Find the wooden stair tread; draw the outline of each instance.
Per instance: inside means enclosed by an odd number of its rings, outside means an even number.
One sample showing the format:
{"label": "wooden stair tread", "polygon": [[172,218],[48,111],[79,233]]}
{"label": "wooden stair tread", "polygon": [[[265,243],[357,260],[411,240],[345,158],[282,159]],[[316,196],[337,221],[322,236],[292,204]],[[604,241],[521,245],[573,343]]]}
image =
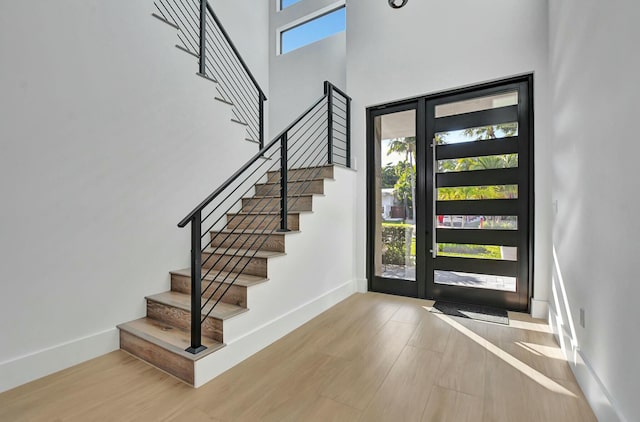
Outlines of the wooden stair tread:
{"label": "wooden stair tread", "polygon": [[[298,179],[290,180],[289,183],[298,183],[323,181],[332,180],[336,180],[333,178],[312,177],[314,178],[304,179]],[[264,185],[280,185],[279,181],[275,182],[271,182],[267,181],[268,182],[260,183],[255,184],[260,186]]]}
{"label": "wooden stair tread", "polygon": [[[202,279],[208,281],[218,281],[229,285],[235,277],[234,285],[248,287],[268,281],[270,279],[263,277],[243,274],[226,272],[224,271],[212,270],[207,274],[208,269],[202,269]],[[190,277],[191,275],[191,269],[189,268],[172,271],[169,273],[181,276]]]}
{"label": "wooden stair tread", "polygon": [[217,231],[213,229],[212,233],[236,234],[262,235],[284,235],[302,233],[298,230],[292,230],[285,232],[274,230],[249,229],[225,229],[227,228]]}
{"label": "wooden stair tread", "polygon": [[[315,169],[331,168],[334,167],[334,164],[323,164],[325,165],[313,166],[305,167],[301,167],[289,168],[288,171],[310,170]],[[279,172],[279,170],[271,170],[268,172],[272,173]]]}
{"label": "wooden stair tread", "polygon": [[195,361],[224,347],[224,344],[203,336],[201,342],[208,349],[195,355],[185,351],[191,345],[189,332],[162,322],[147,317],[143,317],[117,326],[118,329],[125,331],[131,334],[187,359]]}
{"label": "wooden stair tread", "polygon": [[[191,295],[173,291],[169,291],[154,295],[147,296],[146,299],[190,312],[191,308]],[[222,302],[219,302],[211,312],[208,317],[223,320],[228,319],[245,312],[249,309],[238,306]],[[211,300],[204,308],[202,312],[203,315],[207,314],[215,302],[215,300]],[[203,297],[203,304],[205,300]]]}
{"label": "wooden stair tread", "polygon": [[[237,211],[239,212],[229,213],[226,215],[280,215],[280,211],[253,211],[249,212],[243,211]],[[290,211],[287,213],[290,217],[292,215],[296,215],[308,213],[312,213],[314,211]]]}
{"label": "wooden stair tread", "polygon": [[[322,196],[326,196],[323,194],[308,193],[304,193],[302,194],[288,194],[287,197],[290,198],[305,197]],[[254,196],[247,198],[242,198],[245,199],[253,199],[260,198],[260,199],[264,198],[271,199],[280,199],[280,195],[268,195],[262,196],[258,195],[254,195]]]}
{"label": "wooden stair tread", "polygon": [[228,256],[234,256],[240,258],[270,258],[287,255],[285,252],[279,252],[259,250],[247,249],[240,249],[232,248],[220,247],[215,249],[211,248],[206,248],[202,253],[213,253]]}

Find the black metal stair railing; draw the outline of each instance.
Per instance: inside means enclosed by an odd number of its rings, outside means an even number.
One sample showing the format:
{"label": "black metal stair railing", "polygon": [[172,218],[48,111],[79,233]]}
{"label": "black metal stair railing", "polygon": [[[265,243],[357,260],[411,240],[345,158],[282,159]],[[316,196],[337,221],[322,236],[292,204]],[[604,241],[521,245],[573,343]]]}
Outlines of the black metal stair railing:
{"label": "black metal stair railing", "polygon": [[[179,223],[179,227],[191,226],[191,346],[186,350],[195,354],[205,349],[201,342],[201,325],[264,245],[270,234],[289,231],[288,222],[288,213],[298,202],[312,181],[319,179],[323,166],[334,164],[350,167],[350,112],[351,98],[326,80],[324,87],[324,95],[318,100],[203,201]],[[242,200],[251,196],[257,182],[267,183],[265,191],[251,199],[250,205],[244,205]],[[228,219],[233,219],[233,228],[227,228]],[[289,177],[291,170],[295,170],[295,177]],[[213,278],[206,281],[210,274]]]}
{"label": "black metal stair railing", "polygon": [[222,24],[207,0],[156,0],[155,4],[159,17],[177,26],[179,30],[178,37],[181,44],[177,46],[199,58],[198,75],[217,83],[218,99],[233,106],[233,120],[246,126],[246,139],[258,143],[261,149],[264,145],[264,103],[267,99],[263,91]]}

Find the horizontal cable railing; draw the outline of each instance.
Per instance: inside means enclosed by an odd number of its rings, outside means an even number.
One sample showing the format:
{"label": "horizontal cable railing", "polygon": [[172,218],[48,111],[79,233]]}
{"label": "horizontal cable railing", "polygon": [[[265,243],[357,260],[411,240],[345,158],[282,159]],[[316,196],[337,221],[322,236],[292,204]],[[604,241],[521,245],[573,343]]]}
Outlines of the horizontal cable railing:
{"label": "horizontal cable railing", "polygon": [[198,74],[217,83],[218,99],[233,106],[233,120],[246,126],[246,139],[258,143],[261,149],[264,145],[264,103],[267,98],[222,24],[207,0],[156,0],[155,4],[159,17],[179,27],[178,37],[181,43],[179,47],[199,58]]}
{"label": "horizontal cable railing", "polygon": [[[289,231],[289,211],[295,209],[307,193],[307,189],[314,180],[322,179],[322,170],[324,166],[335,163],[350,168],[350,97],[330,83],[325,81],[324,95],[318,100],[203,201],[179,223],[179,227],[191,226],[191,346],[186,350],[195,354],[205,349],[201,342],[201,326],[211,314],[216,306],[258,254],[273,233]],[[260,195],[254,195],[258,182],[262,185]]]}

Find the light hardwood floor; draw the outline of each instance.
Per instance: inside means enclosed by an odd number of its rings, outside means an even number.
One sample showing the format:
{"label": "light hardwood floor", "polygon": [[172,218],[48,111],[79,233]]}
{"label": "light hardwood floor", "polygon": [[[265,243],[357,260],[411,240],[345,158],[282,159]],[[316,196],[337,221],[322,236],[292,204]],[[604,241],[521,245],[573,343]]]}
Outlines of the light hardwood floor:
{"label": "light hardwood floor", "polygon": [[254,421],[510,421],[592,421],[596,420],[545,322],[512,312],[510,327],[433,314],[428,311],[433,302],[371,293],[354,295],[201,388],[194,389],[121,351],[111,353],[9,391],[0,395],[0,421]]}

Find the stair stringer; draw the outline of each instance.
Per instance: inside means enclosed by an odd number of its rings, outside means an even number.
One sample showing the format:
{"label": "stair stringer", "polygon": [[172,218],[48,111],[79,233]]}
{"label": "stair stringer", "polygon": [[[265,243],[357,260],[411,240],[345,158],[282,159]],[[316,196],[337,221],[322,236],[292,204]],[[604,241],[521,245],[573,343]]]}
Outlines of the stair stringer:
{"label": "stair stringer", "polygon": [[225,322],[225,347],[195,362],[195,387],[202,385],[290,332],[327,309],[356,292],[356,245],[355,230],[357,222],[355,209],[356,171],[334,166],[334,179],[325,180],[325,195],[314,195],[312,212],[300,213],[300,233],[287,234],[285,242],[286,255],[268,259],[269,282],[250,287],[247,293],[247,304],[250,311]]}

